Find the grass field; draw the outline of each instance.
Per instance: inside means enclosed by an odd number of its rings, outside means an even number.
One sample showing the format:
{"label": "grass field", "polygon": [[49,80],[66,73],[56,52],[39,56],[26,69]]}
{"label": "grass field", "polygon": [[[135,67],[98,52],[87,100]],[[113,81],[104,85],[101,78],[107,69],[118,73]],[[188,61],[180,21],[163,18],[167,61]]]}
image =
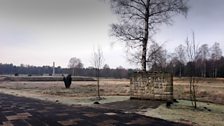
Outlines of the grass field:
{"label": "grass field", "polygon": [[[63,78],[61,78],[56,77],[56,81],[44,81],[49,78],[45,77],[40,81],[32,81],[28,78],[29,81],[25,81],[26,78],[15,78],[14,76],[13,80],[15,81],[0,81],[0,88],[14,89],[19,90],[23,90],[29,92],[44,94],[53,95],[79,97],[85,97],[96,96],[96,81],[91,81],[91,77],[86,79],[88,80],[82,79],[84,81],[73,81],[70,89],[66,89],[65,90],[63,81],[57,81]],[[197,99],[200,101],[212,102],[215,103],[224,104],[224,78],[215,78],[217,79],[209,78],[206,78],[202,79],[197,79],[200,80],[196,83],[196,87]],[[128,79],[101,79],[100,84],[100,91],[101,95],[106,96],[129,96],[129,92],[130,90],[129,86],[130,82]],[[188,79],[186,78],[174,78],[174,97],[177,99],[188,99],[189,97],[189,86]],[[37,80],[38,78],[36,77],[33,79]],[[54,80],[50,76],[49,79]],[[16,81],[14,80],[18,80],[21,79],[20,81]]]}
{"label": "grass field", "polygon": [[[196,110],[192,109],[190,101],[186,101],[189,97],[189,84],[187,78],[174,78],[174,98],[179,99],[179,103],[175,103],[170,109],[166,108],[164,104],[162,104],[155,108],[147,107],[142,107],[141,103],[139,104],[135,103],[138,109],[134,112],[145,115],[150,116],[161,118],[168,120],[179,122],[183,122],[192,125],[203,125],[208,126],[212,125],[216,126],[220,126],[224,125],[224,105],[220,105],[224,103],[224,79],[222,78],[213,79],[209,78],[201,79],[196,83],[197,87],[197,99],[205,102],[199,102],[198,104],[199,108]],[[95,100],[97,93],[96,81],[73,81],[70,89],[65,89],[63,81],[26,81],[22,80],[18,81],[6,81],[0,76],[0,92],[21,96],[37,98],[42,100],[46,100],[55,102],[59,102],[65,104],[77,104],[92,105]],[[127,102],[129,98],[130,85],[130,81],[127,79],[101,79],[100,84],[100,94],[105,98],[99,102],[102,104],[106,103],[110,103],[117,108],[121,108],[119,105],[125,106],[125,104],[130,105],[133,103]],[[213,104],[210,102],[217,103],[219,104]],[[119,101],[125,101],[123,102],[118,102]],[[118,104],[114,104],[117,102]]]}
{"label": "grass field", "polygon": [[[215,78],[217,79],[211,78],[202,78],[204,79],[198,78],[198,82],[196,84],[196,95],[198,100],[201,101],[211,102],[215,103],[224,104],[224,78]],[[189,99],[189,83],[187,78],[174,78],[174,97],[178,99]]]}

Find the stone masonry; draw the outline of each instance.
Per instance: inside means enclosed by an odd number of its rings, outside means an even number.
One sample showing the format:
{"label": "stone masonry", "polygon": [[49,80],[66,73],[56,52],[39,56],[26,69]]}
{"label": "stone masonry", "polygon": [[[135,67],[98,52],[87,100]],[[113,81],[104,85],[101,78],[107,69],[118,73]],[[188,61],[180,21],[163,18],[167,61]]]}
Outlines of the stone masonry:
{"label": "stone masonry", "polygon": [[131,78],[130,83],[130,95],[131,99],[146,99],[157,100],[161,100],[172,101],[173,99],[173,78],[171,74],[167,73],[158,73],[140,72],[135,72]]}

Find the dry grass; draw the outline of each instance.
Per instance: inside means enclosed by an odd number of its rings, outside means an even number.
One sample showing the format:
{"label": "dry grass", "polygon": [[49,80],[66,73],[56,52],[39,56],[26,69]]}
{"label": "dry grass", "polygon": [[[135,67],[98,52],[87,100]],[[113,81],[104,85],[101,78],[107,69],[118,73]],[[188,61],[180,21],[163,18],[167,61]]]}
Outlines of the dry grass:
{"label": "dry grass", "polygon": [[[11,89],[28,91],[42,94],[55,95],[64,96],[79,97],[83,97],[96,96],[96,89],[97,89],[96,85],[97,81],[73,81],[70,89],[66,89],[65,90],[63,81],[0,81],[0,88],[6,88]],[[197,84],[197,99],[201,101],[205,101],[217,103],[224,104],[224,79],[222,78],[212,79],[214,78],[210,78],[200,79],[201,78],[197,79],[199,80]],[[101,79],[100,84],[100,91],[101,95],[106,96],[129,96],[130,87],[129,86],[130,81],[127,79]],[[189,87],[188,78],[174,78],[174,97],[177,99],[188,99],[189,97]]]}
{"label": "dry grass", "polygon": [[[3,88],[17,90],[22,90],[27,91],[31,93],[33,92],[36,93],[52,95],[66,96],[77,97],[83,97],[96,96],[96,92],[97,86],[96,88],[97,82],[95,81],[73,81],[71,85],[70,89],[65,89],[63,81],[1,81],[0,84],[0,88]],[[100,82],[100,91],[101,95],[106,96],[128,96],[129,94],[129,80],[125,79],[102,79]]]}
{"label": "dry grass", "polygon": [[[213,102],[215,103],[224,104],[224,78],[215,78],[217,79],[211,78],[206,78],[202,79],[198,79],[198,81],[196,84],[196,95],[198,100],[201,101]],[[178,99],[189,99],[189,86],[188,79],[186,78],[178,79],[180,78],[175,78],[174,81],[174,97]]]}
{"label": "dry grass", "polygon": [[180,103],[176,103],[169,109],[164,106],[166,105],[161,105],[161,106],[155,109],[144,110],[147,112],[138,112],[141,114],[154,117],[161,118],[167,120],[178,122],[186,123],[191,125],[208,126],[222,126],[224,125],[223,120],[224,122],[224,106],[222,105],[211,104],[206,103],[198,102],[198,109],[196,110],[191,107],[191,102],[182,100],[178,102]]}

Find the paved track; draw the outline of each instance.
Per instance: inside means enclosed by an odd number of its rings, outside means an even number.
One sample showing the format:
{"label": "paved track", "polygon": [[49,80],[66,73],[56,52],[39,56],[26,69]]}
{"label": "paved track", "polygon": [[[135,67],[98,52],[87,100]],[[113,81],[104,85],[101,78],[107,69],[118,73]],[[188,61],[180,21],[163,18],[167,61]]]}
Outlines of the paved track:
{"label": "paved track", "polygon": [[163,120],[155,118],[148,117],[136,114],[126,113],[122,113],[121,111],[106,109],[89,107],[76,105],[72,106],[68,106],[55,103],[53,103],[27,98],[8,95],[0,93],[0,126],[58,126],[78,125],[87,126],[112,126],[135,125],[142,126],[140,125],[151,126],[180,126],[184,125]]}

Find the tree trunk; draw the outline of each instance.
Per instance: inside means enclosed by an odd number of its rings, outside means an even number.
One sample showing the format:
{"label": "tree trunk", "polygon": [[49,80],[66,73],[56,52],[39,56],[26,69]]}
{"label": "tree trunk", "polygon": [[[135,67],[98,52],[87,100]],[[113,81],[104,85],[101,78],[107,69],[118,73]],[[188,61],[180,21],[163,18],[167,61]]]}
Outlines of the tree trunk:
{"label": "tree trunk", "polygon": [[204,63],[204,79],[206,76],[206,63]]}
{"label": "tree trunk", "polygon": [[215,79],[217,76],[217,68],[215,66]]}
{"label": "tree trunk", "polygon": [[147,49],[146,45],[147,47],[147,42],[146,41],[144,42],[143,40],[143,44],[142,57],[142,70],[145,71],[146,71],[146,59]]}
{"label": "tree trunk", "polygon": [[193,77],[191,75],[190,80],[190,86],[189,84],[190,88],[189,87],[190,91],[190,100],[192,104],[193,107],[193,103],[192,100],[193,102],[192,93],[192,83]]}
{"label": "tree trunk", "polygon": [[72,68],[72,76],[75,76],[75,68]]}
{"label": "tree trunk", "polygon": [[142,70],[145,71],[146,71],[146,63],[147,49],[148,37],[149,31],[148,27],[149,29],[149,23],[148,25],[149,19],[149,1],[147,0],[146,6],[145,21],[144,38],[142,42],[143,42],[142,45],[142,50],[143,48],[142,53]]}
{"label": "tree trunk", "polygon": [[195,79],[194,77],[193,83],[192,87],[193,85],[193,97],[194,107],[196,110],[197,106],[197,101],[196,96],[196,92],[195,85],[196,87],[195,83]]}
{"label": "tree trunk", "polygon": [[196,86],[196,83],[195,85],[196,81],[196,78],[195,77],[196,73],[195,64],[194,64],[191,69],[190,85],[190,98],[192,105],[195,109],[197,108],[197,104],[196,93],[196,88],[195,90]]}
{"label": "tree trunk", "polygon": [[99,86],[100,88],[99,83],[100,71],[99,67],[97,70],[97,95],[100,100],[100,91]]}
{"label": "tree trunk", "polygon": [[180,65],[179,77],[180,79],[182,75],[182,70]]}
{"label": "tree trunk", "polygon": [[216,78],[217,72],[217,70],[215,66],[213,69],[213,78]]}

